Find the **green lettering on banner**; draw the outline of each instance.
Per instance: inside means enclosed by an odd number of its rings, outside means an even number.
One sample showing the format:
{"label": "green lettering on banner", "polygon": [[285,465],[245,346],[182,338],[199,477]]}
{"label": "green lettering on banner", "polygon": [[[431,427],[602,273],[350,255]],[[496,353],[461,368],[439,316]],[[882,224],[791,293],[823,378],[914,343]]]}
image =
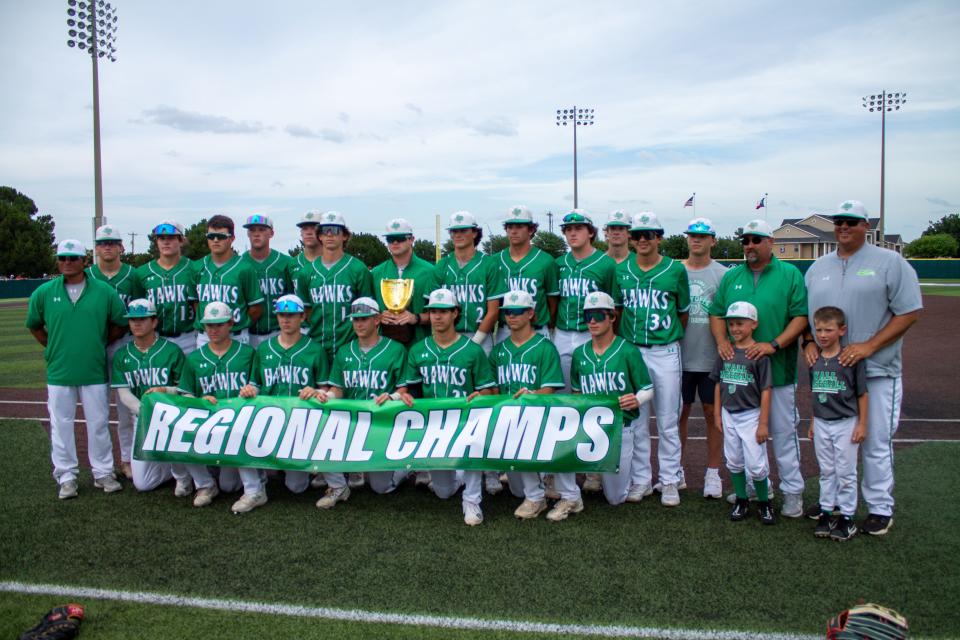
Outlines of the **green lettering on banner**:
{"label": "green lettering on banner", "polygon": [[515,400],[507,396],[480,396],[467,403],[463,398],[416,399],[412,408],[394,400],[377,407],[372,401],[334,400],[323,403],[290,397],[260,397],[248,400],[232,398],[211,405],[202,399],[163,394],[148,394],[143,397],[136,435],[134,456],[141,460],[315,472],[460,469],[556,472],[614,472],[618,471],[623,420],[616,395],[524,395]]}

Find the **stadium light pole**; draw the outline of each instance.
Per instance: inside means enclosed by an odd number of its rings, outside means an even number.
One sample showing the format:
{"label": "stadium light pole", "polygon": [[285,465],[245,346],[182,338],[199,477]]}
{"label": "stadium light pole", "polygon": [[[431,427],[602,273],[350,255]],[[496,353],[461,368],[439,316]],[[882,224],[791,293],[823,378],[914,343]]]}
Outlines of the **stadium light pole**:
{"label": "stadium light pole", "polygon": [[77,48],[90,55],[92,67],[93,102],[94,158],[95,200],[94,231],[104,223],[103,208],[100,132],[98,63],[100,58],[106,58],[112,62],[116,61],[116,49],[115,45],[117,28],[116,8],[103,0],[67,0],[68,47]]}
{"label": "stadium light pole", "polygon": [[594,109],[590,108],[579,108],[574,106],[570,109],[556,109],[556,123],[558,127],[563,126],[572,125],[573,133],[573,140],[574,198],[574,208],[578,208],[578,187],[577,164],[577,128],[581,126],[592,126],[594,123]]}
{"label": "stadium light pole", "polygon": [[887,112],[899,111],[905,105],[907,98],[907,92],[888,92],[884,90],[879,94],[862,97],[862,106],[872,113],[879,112],[881,117],[881,163],[880,186],[880,210],[878,228],[878,241],[880,246],[885,248],[885,163],[885,116]]}

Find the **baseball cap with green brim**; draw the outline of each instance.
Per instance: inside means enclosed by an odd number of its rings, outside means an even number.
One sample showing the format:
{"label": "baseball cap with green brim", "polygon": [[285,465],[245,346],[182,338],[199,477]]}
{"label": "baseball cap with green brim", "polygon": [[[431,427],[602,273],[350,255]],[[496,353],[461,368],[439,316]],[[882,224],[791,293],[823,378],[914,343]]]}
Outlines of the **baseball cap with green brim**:
{"label": "baseball cap with green brim", "polygon": [[535,303],[532,297],[528,292],[521,290],[514,290],[507,293],[504,297],[500,308],[505,310],[508,309],[535,309]]}
{"label": "baseball cap with green brim", "polygon": [[862,202],[854,200],[847,200],[840,204],[837,210],[832,216],[834,218],[851,218],[865,221],[869,220],[867,209]]}
{"label": "baseball cap with green brim", "polygon": [[630,216],[622,210],[615,210],[608,214],[607,220],[605,224],[606,227],[631,227]]}
{"label": "baseball cap with green brim", "polygon": [[147,299],[135,299],[130,302],[127,308],[127,312],[123,318],[130,319],[154,317],[157,315],[154,303]]}
{"label": "baseball cap with green brim", "polygon": [[446,230],[450,231],[454,230],[478,228],[479,227],[473,214],[467,211],[458,211],[450,215],[449,224]]}
{"label": "baseball cap with green brim", "polygon": [[346,318],[353,319],[378,316],[380,312],[379,304],[373,299],[369,297],[362,297],[353,301],[350,308],[351,313]]}
{"label": "baseball cap with green brim", "polygon": [[685,234],[690,235],[705,235],[716,236],[716,231],[712,223],[709,219],[700,217],[702,218],[696,218],[690,221],[686,230],[685,229]]}
{"label": "baseball cap with green brim", "polygon": [[757,321],[758,317],[758,313],[756,307],[751,303],[743,301],[733,302],[728,308],[724,317],[726,319],[745,319]]}
{"label": "baseball cap with green brim", "polygon": [[532,211],[527,207],[523,205],[516,205],[510,209],[507,219],[504,220],[504,225],[511,224],[525,224],[530,225],[534,224],[533,215]]}
{"label": "baseball cap with green brim", "polygon": [[312,210],[304,213],[301,218],[300,222],[295,226],[302,227],[309,225],[318,225],[322,223],[321,219],[323,214],[320,211]]}
{"label": "baseball cap with green brim", "polygon": [[427,309],[451,309],[459,307],[455,294],[450,289],[441,288],[433,291],[429,294],[428,303],[424,308]]}
{"label": "baseball cap with green brim", "polygon": [[593,220],[589,213],[581,209],[573,209],[562,218],[560,225],[561,229],[564,227],[578,224],[594,226]]}
{"label": "baseball cap with green brim", "polygon": [[613,298],[608,294],[604,292],[592,292],[585,298],[583,308],[584,311],[593,310],[615,310],[615,304]]}
{"label": "baseball cap with green brim", "polygon": [[85,247],[79,240],[73,239],[65,239],[58,244],[56,256],[66,256],[85,257],[86,253]]}
{"label": "baseball cap with green brim", "polygon": [[653,212],[645,211],[634,215],[632,220],[631,231],[653,231],[662,234],[664,231],[663,227],[658,218]]}
{"label": "baseball cap with green brim", "polygon": [[228,305],[222,302],[217,301],[209,303],[205,308],[201,322],[203,324],[220,324],[232,321],[233,317],[232,311]]}
{"label": "baseball cap with green brim", "polygon": [[104,225],[96,229],[95,238],[95,243],[110,241],[122,241],[122,235],[116,227],[112,225]]}
{"label": "baseball cap with green brim", "polygon": [[267,227],[273,230],[273,223],[270,217],[262,214],[254,214],[246,218],[245,224],[244,222],[243,227],[248,229],[252,227],[259,226]]}
{"label": "baseball cap with green brim", "polygon": [[277,298],[274,304],[274,313],[278,314],[283,313],[303,313],[305,310],[305,306],[302,300],[298,295],[288,294]]}
{"label": "baseball cap with green brim", "polygon": [[395,236],[408,236],[413,234],[413,228],[409,221],[404,218],[396,218],[389,221],[386,226],[384,236],[388,238]]}
{"label": "baseball cap with green brim", "polygon": [[766,221],[758,219],[749,222],[745,225],[740,236],[754,235],[760,237],[772,237],[773,230]]}

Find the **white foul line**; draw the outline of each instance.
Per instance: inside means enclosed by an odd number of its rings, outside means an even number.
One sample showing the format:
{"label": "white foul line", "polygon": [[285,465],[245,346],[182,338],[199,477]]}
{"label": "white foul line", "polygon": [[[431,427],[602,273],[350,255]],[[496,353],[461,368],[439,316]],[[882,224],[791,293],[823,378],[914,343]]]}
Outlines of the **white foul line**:
{"label": "white foul line", "polygon": [[604,625],[567,624],[410,614],[265,603],[249,601],[187,597],[160,593],[127,591],[5,581],[0,583],[0,591],[25,594],[50,595],[61,597],[103,599],[154,605],[189,607],[211,610],[327,619],[351,622],[424,626],[453,629],[500,631],[557,635],[590,635],[614,638],[642,638],[668,640],[817,640],[822,636],[784,633],[768,633],[752,631],[726,631]]}

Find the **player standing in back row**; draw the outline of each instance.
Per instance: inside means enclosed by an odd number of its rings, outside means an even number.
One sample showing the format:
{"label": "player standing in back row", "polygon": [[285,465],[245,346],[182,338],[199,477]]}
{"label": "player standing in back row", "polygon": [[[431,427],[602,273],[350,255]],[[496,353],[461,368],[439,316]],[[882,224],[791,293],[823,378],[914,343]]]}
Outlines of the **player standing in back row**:
{"label": "player standing in back row", "polygon": [[263,342],[267,341],[279,334],[279,327],[277,316],[271,312],[275,308],[275,303],[280,297],[292,292],[292,281],[289,268],[294,260],[287,255],[271,248],[270,243],[274,235],[273,222],[269,217],[261,214],[255,214],[248,217],[244,225],[251,247],[242,257],[243,262],[255,272],[264,301],[263,306],[264,311],[256,321],[251,323],[249,330],[250,338],[249,345],[255,349]]}

